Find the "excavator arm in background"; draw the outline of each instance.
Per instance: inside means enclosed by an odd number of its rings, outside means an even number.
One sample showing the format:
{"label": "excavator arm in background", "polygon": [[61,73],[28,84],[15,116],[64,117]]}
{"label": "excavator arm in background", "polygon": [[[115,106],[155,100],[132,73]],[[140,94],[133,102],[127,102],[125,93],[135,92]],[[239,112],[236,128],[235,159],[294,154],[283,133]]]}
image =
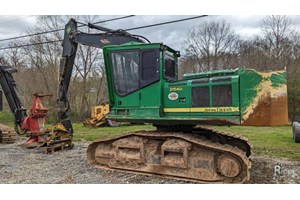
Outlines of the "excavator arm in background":
{"label": "excavator arm in background", "polygon": [[137,42],[141,43],[150,42],[142,36],[136,35],[132,35],[127,32],[123,30],[114,30],[88,23],[89,28],[96,29],[102,32],[100,33],[85,33],[78,30],[77,23],[74,19],[70,19],[70,21],[66,24],[63,42],[63,51],[60,66],[59,81],[58,96],[57,100],[59,109],[59,123],[53,128],[59,132],[64,132],[70,135],[72,138],[73,132],[72,124],[69,118],[69,113],[70,107],[67,96],[71,77],[74,65],[78,44],[90,46],[97,48],[102,48],[107,45],[119,45],[130,42]]}
{"label": "excavator arm in background", "polygon": [[[123,30],[114,30],[88,23],[89,28],[100,30],[102,33],[93,34],[81,32],[77,29],[77,22],[73,19],[71,19],[66,26],[63,43],[63,51],[60,66],[58,96],[57,100],[59,109],[58,117],[60,122],[54,126],[53,131],[45,131],[43,128],[48,109],[42,106],[41,99],[46,95],[41,95],[35,94],[33,98],[33,103],[28,117],[26,109],[22,104],[16,89],[16,84],[11,74],[17,71],[11,67],[0,66],[0,82],[10,108],[15,118],[15,129],[18,134],[23,134],[28,131],[32,133],[30,139],[25,143],[36,144],[46,144],[45,153],[52,152],[56,149],[61,149],[73,147],[72,139],[73,135],[73,130],[71,122],[69,118],[69,113],[70,107],[67,96],[77,50],[78,44],[86,45],[98,48],[102,48],[107,45],[118,45],[129,42],[138,42],[143,43],[148,40],[142,36],[132,35]],[[39,137],[44,134],[43,138]]]}
{"label": "excavator arm in background", "polygon": [[22,121],[25,117],[27,117],[26,109],[21,102],[18,93],[16,89],[16,84],[13,78],[12,73],[16,72],[17,70],[12,67],[8,66],[0,66],[0,83],[3,91],[5,95],[11,111],[13,113],[15,120],[15,124],[20,126]]}
{"label": "excavator arm in background", "polygon": [[[27,147],[34,147],[43,145],[46,141],[39,135],[46,134],[47,131],[44,128],[45,119],[47,115],[48,109],[43,106],[42,102],[42,98],[46,96],[52,96],[50,95],[44,95],[34,94],[32,104],[29,115],[27,115],[27,110],[22,103],[16,88],[16,83],[12,75],[12,74],[18,70],[10,66],[0,66],[0,84],[5,95],[10,109],[14,117],[15,121],[15,129],[16,133],[22,135],[27,132],[30,136],[29,140],[23,144]],[[1,133],[1,138],[10,138],[10,135],[12,135],[11,138],[15,138],[14,134],[12,129],[6,128],[2,128]],[[8,143],[13,143],[10,139]]]}

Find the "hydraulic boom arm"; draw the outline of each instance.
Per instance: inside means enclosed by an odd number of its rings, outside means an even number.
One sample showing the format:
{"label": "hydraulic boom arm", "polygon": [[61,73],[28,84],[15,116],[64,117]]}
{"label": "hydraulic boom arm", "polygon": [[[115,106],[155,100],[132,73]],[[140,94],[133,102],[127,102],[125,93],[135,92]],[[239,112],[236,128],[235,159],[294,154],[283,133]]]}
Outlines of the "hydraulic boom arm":
{"label": "hydraulic boom arm", "polygon": [[12,67],[4,66],[0,66],[0,83],[3,91],[5,95],[11,111],[13,113],[15,120],[15,124],[19,125],[20,126],[24,118],[27,117],[26,109],[21,102],[18,93],[16,89],[16,84],[11,74],[17,71]]}
{"label": "hydraulic boom arm", "polygon": [[127,32],[123,30],[114,30],[88,23],[89,28],[97,29],[103,32],[94,34],[90,33],[86,33],[78,31],[77,27],[77,23],[75,19],[71,19],[65,27],[65,30],[63,44],[63,52],[60,64],[60,73],[58,95],[58,99],[57,99],[60,111],[59,112],[59,121],[64,127],[67,131],[73,133],[72,125],[68,117],[69,116],[68,112],[70,108],[69,103],[67,97],[70,80],[72,73],[73,68],[77,50],[78,44],[81,44],[98,48],[102,48],[107,45],[118,45],[123,44],[129,42],[137,42],[144,43],[145,41],[149,42],[146,38],[136,35],[132,35]]}
{"label": "hydraulic boom arm", "polygon": [[31,135],[30,139],[26,142],[27,144],[39,141],[41,141],[37,143],[43,143],[43,139],[38,136],[44,133],[44,124],[48,109],[42,105],[41,99],[46,96],[52,96],[50,95],[42,95],[34,94],[33,99],[32,106],[29,115],[27,115],[26,109],[21,102],[19,95],[16,88],[16,84],[12,74],[17,71],[15,68],[8,66],[0,66],[0,84],[5,95],[10,109],[14,116],[15,120],[15,129],[18,134],[23,134],[29,131]]}

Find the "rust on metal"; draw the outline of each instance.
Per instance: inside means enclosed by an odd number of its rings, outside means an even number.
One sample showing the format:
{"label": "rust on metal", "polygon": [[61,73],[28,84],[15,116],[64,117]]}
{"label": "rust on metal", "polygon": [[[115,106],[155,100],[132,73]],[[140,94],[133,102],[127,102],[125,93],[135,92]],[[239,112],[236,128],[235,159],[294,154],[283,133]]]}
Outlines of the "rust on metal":
{"label": "rust on metal", "polygon": [[287,111],[288,113],[287,102],[287,97],[285,96],[274,98],[273,99],[270,95],[266,95],[268,96],[261,98],[258,102],[257,106],[253,109],[253,111],[249,116],[243,123],[243,125],[268,126],[272,126],[288,124]]}
{"label": "rust on metal", "polygon": [[288,109],[287,94],[286,75],[286,71],[277,71],[268,73],[256,72],[261,79],[260,83],[252,90],[252,94],[255,94],[251,102],[242,113],[242,125],[263,126],[285,125],[288,124]]}

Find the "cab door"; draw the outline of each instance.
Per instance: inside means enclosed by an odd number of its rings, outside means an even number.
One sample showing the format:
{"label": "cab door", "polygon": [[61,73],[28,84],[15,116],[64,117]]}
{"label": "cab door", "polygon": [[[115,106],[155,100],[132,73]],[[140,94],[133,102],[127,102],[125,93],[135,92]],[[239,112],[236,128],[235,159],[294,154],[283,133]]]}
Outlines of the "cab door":
{"label": "cab door", "polygon": [[113,79],[113,85],[115,100],[115,104],[119,107],[139,107],[140,103],[140,93],[139,95],[140,79],[139,74],[140,62],[139,49],[132,50],[123,50],[113,51],[110,53],[112,69]]}

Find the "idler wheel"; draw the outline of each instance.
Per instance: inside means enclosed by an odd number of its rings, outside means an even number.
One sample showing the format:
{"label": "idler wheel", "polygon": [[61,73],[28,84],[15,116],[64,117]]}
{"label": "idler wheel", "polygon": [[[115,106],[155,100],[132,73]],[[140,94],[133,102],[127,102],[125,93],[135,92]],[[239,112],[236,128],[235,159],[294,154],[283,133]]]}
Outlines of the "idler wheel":
{"label": "idler wheel", "polygon": [[240,173],[241,169],[240,162],[239,164],[238,160],[233,157],[226,155],[222,155],[218,160],[218,170],[221,175],[232,178],[237,176]]}

